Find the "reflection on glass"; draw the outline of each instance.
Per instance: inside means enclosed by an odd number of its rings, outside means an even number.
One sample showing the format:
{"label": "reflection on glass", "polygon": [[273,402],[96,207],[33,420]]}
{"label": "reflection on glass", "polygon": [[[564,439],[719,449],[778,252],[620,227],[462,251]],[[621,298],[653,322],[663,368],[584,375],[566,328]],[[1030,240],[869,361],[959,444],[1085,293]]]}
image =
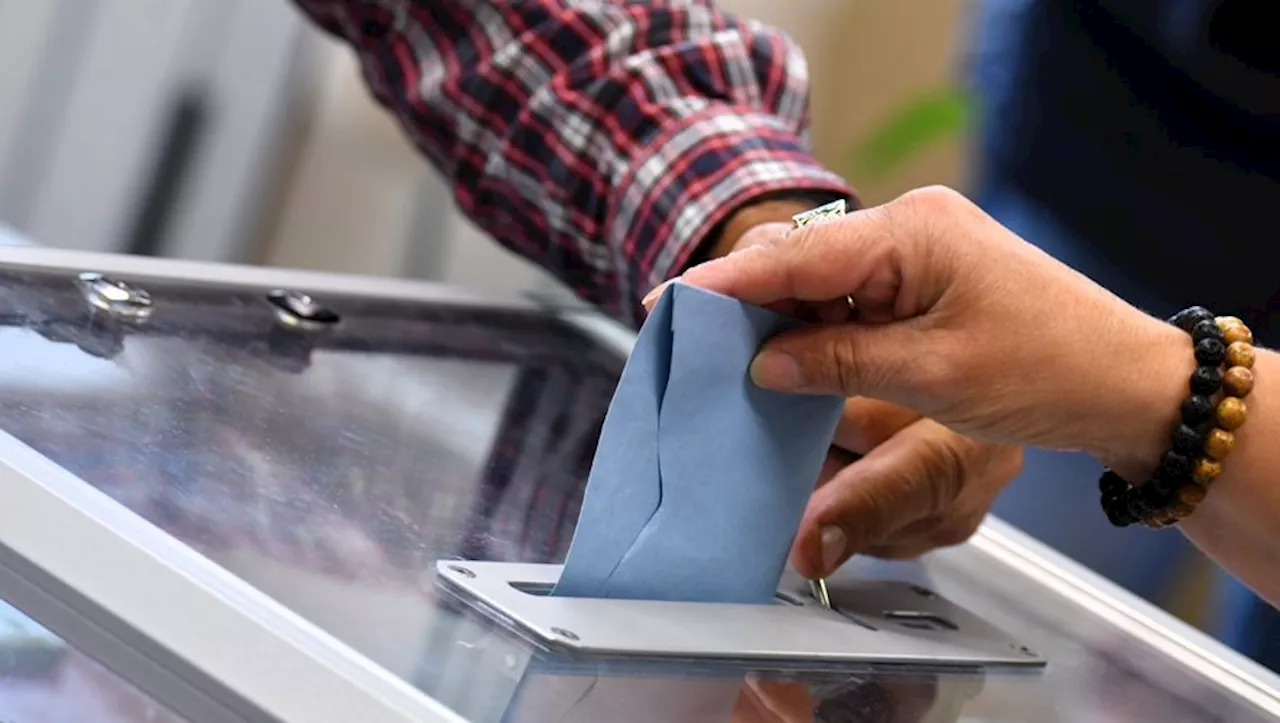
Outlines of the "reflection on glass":
{"label": "reflection on glass", "polygon": [[944,678],[930,674],[882,673],[874,675],[772,675],[671,677],[545,673],[530,670],[501,719],[503,723],[530,723],[553,720],[562,723],[586,723],[604,720],[621,723],[721,721],[727,723],[948,723],[958,722],[963,705],[981,689],[981,677],[955,675]]}
{"label": "reflection on glass", "polygon": [[158,705],[130,684],[79,652],[8,604],[0,602],[0,723],[178,723],[181,719]]}

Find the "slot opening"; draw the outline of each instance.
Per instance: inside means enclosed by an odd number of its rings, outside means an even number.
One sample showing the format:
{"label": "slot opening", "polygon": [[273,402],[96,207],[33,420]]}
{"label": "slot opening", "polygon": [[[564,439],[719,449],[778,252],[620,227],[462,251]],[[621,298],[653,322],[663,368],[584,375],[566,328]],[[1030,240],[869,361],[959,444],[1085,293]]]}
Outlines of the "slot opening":
{"label": "slot opening", "polygon": [[933,613],[918,611],[887,611],[882,615],[887,619],[892,620],[904,627],[921,630],[944,631],[956,631],[960,628],[949,620]]}
{"label": "slot opening", "polygon": [[[549,596],[554,588],[554,584],[537,582],[522,582],[514,581],[509,583],[511,587],[525,594],[537,596]],[[783,604],[800,607],[805,604],[797,597],[783,592],[775,592],[774,604]]]}

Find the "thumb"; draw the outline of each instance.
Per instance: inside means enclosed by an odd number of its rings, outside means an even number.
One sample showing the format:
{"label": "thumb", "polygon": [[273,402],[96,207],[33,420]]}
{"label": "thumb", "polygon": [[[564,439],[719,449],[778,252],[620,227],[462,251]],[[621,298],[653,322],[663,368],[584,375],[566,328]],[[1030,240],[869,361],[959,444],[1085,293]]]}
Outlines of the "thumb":
{"label": "thumb", "polygon": [[878,325],[845,324],[809,327],[783,333],[767,341],[753,361],[750,371],[753,381],[759,386],[778,391],[835,395],[847,397],[864,396],[910,406],[906,394],[929,386],[929,376],[935,373],[938,356],[927,351],[928,334],[909,321]]}

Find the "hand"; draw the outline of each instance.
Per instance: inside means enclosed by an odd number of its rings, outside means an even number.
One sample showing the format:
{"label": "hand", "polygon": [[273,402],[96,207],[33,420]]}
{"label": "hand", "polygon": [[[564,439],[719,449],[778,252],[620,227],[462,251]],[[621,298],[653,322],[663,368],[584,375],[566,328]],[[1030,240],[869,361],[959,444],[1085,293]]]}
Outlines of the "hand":
{"label": "hand", "polygon": [[[915,557],[937,547],[958,544],[973,535],[999,491],[1012,480],[1021,467],[1021,451],[1013,446],[981,443],[956,433],[903,407],[863,398],[848,400],[815,492],[808,505],[792,550],[792,566],[808,578],[829,575],[855,553],[896,559]],[[806,210],[804,205],[781,200],[768,202],[738,213],[725,230],[734,243],[728,252],[783,242],[791,226],[778,220]],[[827,304],[774,303],[775,310],[828,323],[847,321],[850,311],[844,298]],[[744,227],[743,218],[756,224]]]}
{"label": "hand", "polygon": [[1141,312],[1017,237],[952,190],[933,188],[912,192],[886,205],[815,225],[690,269],[684,281],[757,304],[825,303],[851,296],[859,310],[854,322],[819,325],[780,335],[765,345],[752,367],[757,384],[780,390],[869,396],[901,405],[961,433],[990,442],[1090,451],[1112,465],[1150,465],[1158,458],[1193,364],[1184,333]]}
{"label": "hand", "polygon": [[792,562],[798,573],[810,577],[828,576],[854,553],[892,559],[914,558],[935,548],[960,544],[974,534],[1000,491],[1017,475],[1023,461],[1020,447],[980,442],[895,405],[866,398],[848,399],[833,441],[832,451],[822,469],[818,487],[808,503],[793,550]]}

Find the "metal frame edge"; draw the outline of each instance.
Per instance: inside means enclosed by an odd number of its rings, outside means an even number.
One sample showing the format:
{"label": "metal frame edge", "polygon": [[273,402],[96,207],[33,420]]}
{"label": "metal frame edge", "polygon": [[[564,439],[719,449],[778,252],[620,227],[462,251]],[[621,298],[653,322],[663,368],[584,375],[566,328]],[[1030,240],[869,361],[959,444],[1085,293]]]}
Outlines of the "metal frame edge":
{"label": "metal frame edge", "polygon": [[42,608],[22,610],[171,709],[194,720],[253,720],[307,723],[317,720],[344,720],[455,723],[464,719],[182,543],[8,434],[0,435],[0,592]]}

